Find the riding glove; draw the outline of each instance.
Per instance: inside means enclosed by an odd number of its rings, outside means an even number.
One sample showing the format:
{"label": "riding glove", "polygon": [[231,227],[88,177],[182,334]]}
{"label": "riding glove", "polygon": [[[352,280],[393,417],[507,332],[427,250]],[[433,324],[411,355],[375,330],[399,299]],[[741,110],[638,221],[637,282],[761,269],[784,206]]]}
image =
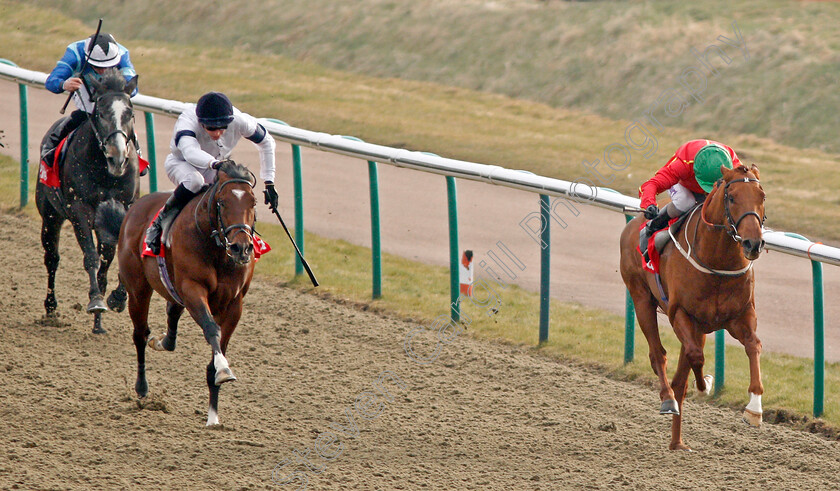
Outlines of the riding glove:
{"label": "riding glove", "polygon": [[267,181],[265,184],[265,204],[269,205],[272,210],[278,209],[278,195],[276,191],[272,182]]}
{"label": "riding glove", "polygon": [[644,212],[644,214],[645,218],[649,219],[653,219],[659,214],[659,210],[657,206],[655,205],[651,205],[647,207],[647,208]]}

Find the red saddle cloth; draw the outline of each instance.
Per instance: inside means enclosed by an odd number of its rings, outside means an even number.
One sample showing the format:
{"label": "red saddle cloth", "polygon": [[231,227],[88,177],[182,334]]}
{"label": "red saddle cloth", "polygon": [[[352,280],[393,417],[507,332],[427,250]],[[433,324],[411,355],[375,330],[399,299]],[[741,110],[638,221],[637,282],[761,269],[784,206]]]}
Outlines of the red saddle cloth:
{"label": "red saddle cloth", "polygon": [[[253,235],[254,255],[255,262],[263,255],[271,251],[270,245],[257,235]],[[146,243],[146,235],[144,232],[143,243],[144,248],[141,256],[146,257],[165,257],[164,253],[165,249],[164,247],[160,247],[160,254],[156,256]],[[155,215],[149,223],[150,227],[163,208],[161,208]]]}
{"label": "red saddle cloth", "polygon": [[[60,187],[60,164],[63,160],[65,152],[64,145],[72,135],[72,134],[60,141],[54,153],[54,161],[50,167],[43,160],[40,162],[39,175],[40,182],[46,186],[56,188]],[[150,164],[148,161],[138,156],[139,172],[142,173]]]}
{"label": "red saddle cloth", "polygon": [[[668,226],[655,232],[652,236],[648,238],[647,249],[648,247],[648,256],[651,262],[645,263],[643,254],[638,245],[637,250],[642,257],[643,268],[651,273],[658,274],[659,272],[660,255],[654,244],[656,236],[661,233],[668,233],[668,230],[672,224],[680,218],[674,218],[669,221]],[[643,222],[639,230],[646,226],[648,222]]]}

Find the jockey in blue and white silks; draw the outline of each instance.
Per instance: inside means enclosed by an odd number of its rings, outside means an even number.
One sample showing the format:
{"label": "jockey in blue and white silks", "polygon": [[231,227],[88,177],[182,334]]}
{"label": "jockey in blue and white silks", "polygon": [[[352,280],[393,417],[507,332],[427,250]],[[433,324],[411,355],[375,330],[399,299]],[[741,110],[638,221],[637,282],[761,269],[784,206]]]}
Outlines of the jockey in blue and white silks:
{"label": "jockey in blue and white silks", "polygon": [[58,62],[47,78],[45,85],[47,89],[54,93],[59,94],[67,90],[74,92],[73,99],[76,107],[88,113],[92,112],[93,104],[85,86],[81,81],[81,77],[98,79],[100,70],[113,67],[119,69],[127,81],[137,75],[134,67],[130,60],[129,50],[115,41],[112,35],[105,33],[100,33],[90,56],[88,64],[83,73],[81,71],[92,37],[72,43],[68,45],[63,56]]}
{"label": "jockey in blue and white silks", "polygon": [[[97,37],[86,66],[84,64],[90,43],[94,41],[94,35],[68,45],[63,56],[49,75],[44,86],[52,92],[58,94],[68,91],[73,93],[73,99],[77,109],[56,126],[43,144],[41,150],[41,160],[50,167],[53,163],[53,152],[58,143],[84,122],[93,110],[94,104],[83,80],[99,79],[104,71],[110,68],[117,68],[128,81],[137,76],[130,59],[128,50],[116,42],[111,34],[101,32]],[[134,142],[139,157],[140,149],[135,136]],[[137,89],[130,96],[136,95]]]}

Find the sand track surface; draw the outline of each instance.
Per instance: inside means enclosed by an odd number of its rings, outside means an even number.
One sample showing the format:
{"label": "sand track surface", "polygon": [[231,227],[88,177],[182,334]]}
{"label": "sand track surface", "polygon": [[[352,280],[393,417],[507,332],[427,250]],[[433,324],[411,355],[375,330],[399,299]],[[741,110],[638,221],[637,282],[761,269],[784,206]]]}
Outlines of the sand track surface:
{"label": "sand track surface", "polygon": [[[284,488],[300,489],[305,479],[308,489],[749,489],[840,489],[840,443],[778,425],[749,428],[736,412],[689,400],[685,408],[685,440],[696,452],[668,452],[670,417],[659,416],[657,391],[637,384],[612,380],[593,370],[548,359],[531,349],[490,343],[462,335],[443,347],[435,360],[422,366],[405,354],[404,339],[417,325],[293,291],[257,278],[246,300],[245,312],[227,354],[238,381],[221,387],[220,428],[204,428],[207,393],[204,372],[211,353],[196,323],[184,316],[175,353],[148,352],[149,399],[139,405],[133,391],[136,364],[128,314],[106,313],[104,323],[109,335],[91,335],[92,317],[82,311],[88,292],[79,249],[68,227],[63,230],[57,290],[60,317],[55,321],[43,320],[46,275],[42,264],[37,221],[0,213],[0,244],[7,257],[0,287],[0,422],[0,489],[259,489],[280,487],[273,479],[296,478]],[[157,297],[152,304],[151,327],[160,334],[165,322],[164,303]],[[430,338],[420,336],[419,347],[430,353]]]}

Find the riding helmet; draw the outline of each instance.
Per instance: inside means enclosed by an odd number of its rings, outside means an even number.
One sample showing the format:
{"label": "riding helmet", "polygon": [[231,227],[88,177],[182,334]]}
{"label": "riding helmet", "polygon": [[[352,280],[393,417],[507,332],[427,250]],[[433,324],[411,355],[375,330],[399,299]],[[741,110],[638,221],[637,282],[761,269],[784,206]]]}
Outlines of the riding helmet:
{"label": "riding helmet", "polygon": [[218,92],[210,92],[205,94],[198,100],[196,108],[196,114],[201,125],[217,127],[229,125],[233,120],[233,108],[231,103],[227,96]]}
{"label": "riding helmet", "polygon": [[728,151],[719,145],[715,144],[708,144],[700,149],[695,156],[694,163],[694,170],[696,181],[705,192],[711,192],[714,186],[714,183],[722,177],[721,165],[731,170],[733,166],[731,157]]}
{"label": "riding helmet", "polygon": [[90,65],[97,67],[104,68],[114,67],[118,64],[121,57],[120,50],[113,36],[107,33],[101,33],[97,36],[92,34],[85,42],[84,48],[87,53],[92,42],[94,42],[94,37],[96,37],[94,46],[90,53],[88,61]]}

